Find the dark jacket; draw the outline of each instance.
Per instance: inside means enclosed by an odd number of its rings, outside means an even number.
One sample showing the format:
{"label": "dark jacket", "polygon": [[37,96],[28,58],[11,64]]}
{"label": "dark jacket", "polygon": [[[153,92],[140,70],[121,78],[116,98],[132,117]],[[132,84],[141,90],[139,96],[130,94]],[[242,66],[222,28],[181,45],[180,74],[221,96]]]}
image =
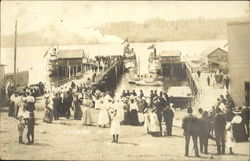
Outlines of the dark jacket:
{"label": "dark jacket", "polygon": [[209,134],[211,129],[211,126],[210,119],[211,118],[207,117],[202,116],[199,120],[200,124],[200,133],[203,134]]}
{"label": "dark jacket", "polygon": [[225,132],[226,121],[225,116],[221,113],[216,113],[214,120],[215,133],[221,134]]}
{"label": "dark jacket", "polygon": [[200,128],[200,124],[198,118],[194,116],[191,114],[189,114],[189,115],[183,118],[182,127],[184,130],[184,135],[188,134],[192,136],[198,136],[199,134]]}
{"label": "dark jacket", "polygon": [[168,122],[168,121],[172,121],[174,116],[174,113],[172,109],[170,108],[166,108],[163,110],[163,114],[164,120]]}

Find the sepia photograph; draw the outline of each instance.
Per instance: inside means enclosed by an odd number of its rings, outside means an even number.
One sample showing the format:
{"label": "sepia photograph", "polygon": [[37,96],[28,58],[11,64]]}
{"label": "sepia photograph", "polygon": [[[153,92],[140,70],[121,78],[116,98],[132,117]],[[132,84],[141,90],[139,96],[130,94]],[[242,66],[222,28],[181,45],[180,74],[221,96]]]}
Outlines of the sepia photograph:
{"label": "sepia photograph", "polygon": [[1,0],[0,33],[1,37],[0,50],[0,160],[179,160],[250,161],[250,141],[249,127],[250,111],[250,1],[115,1],[25,0]]}

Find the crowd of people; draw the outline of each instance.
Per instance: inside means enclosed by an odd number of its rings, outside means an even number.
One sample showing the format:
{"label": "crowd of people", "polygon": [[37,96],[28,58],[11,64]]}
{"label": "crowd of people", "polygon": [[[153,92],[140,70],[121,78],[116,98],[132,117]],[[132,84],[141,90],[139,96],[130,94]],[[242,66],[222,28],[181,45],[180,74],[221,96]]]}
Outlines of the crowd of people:
{"label": "crowd of people", "polygon": [[[36,97],[40,96],[44,94],[45,100],[45,112],[43,121],[49,123],[53,123],[53,120],[58,120],[62,117],[69,119],[81,120],[83,125],[92,125],[95,121],[100,128],[105,128],[109,127],[112,138],[112,142],[117,142],[123,125],[143,126],[145,130],[145,134],[147,134],[157,137],[165,135],[172,136],[172,128],[175,115],[174,105],[171,99],[166,92],[151,90],[147,98],[142,89],[138,93],[134,90],[123,90],[121,94],[115,94],[112,92],[103,92],[94,88],[92,84],[95,80],[88,78],[87,81],[77,84],[72,81],[71,84],[66,84],[52,89],[46,93],[44,85],[41,83],[27,87],[22,91],[13,91],[11,96],[9,92],[9,116],[18,119],[19,143],[23,143],[22,138],[24,129],[27,125],[28,130],[27,133],[28,144],[34,144],[35,113],[34,115]],[[182,126],[185,138],[185,156],[189,156],[189,145],[191,136],[194,144],[195,156],[199,158],[198,140],[201,153],[208,153],[208,139],[214,140],[217,146],[217,154],[225,154],[227,146],[230,154],[233,154],[233,147],[235,142],[240,142],[247,141],[249,136],[249,107],[245,105],[242,107],[236,107],[228,91],[225,96],[223,94],[217,99],[215,104],[209,112],[201,108],[197,109],[200,115],[198,117],[192,114],[194,110],[190,107],[187,108],[188,115],[183,119]],[[98,118],[94,121],[91,108],[99,110]],[[95,60],[103,59],[102,57]]]}
{"label": "crowd of people", "polygon": [[189,156],[189,144],[191,136],[193,141],[195,152],[195,156],[199,158],[198,141],[199,137],[200,149],[200,153],[208,153],[208,140],[211,139],[215,141],[217,146],[217,155],[225,154],[226,146],[229,150],[229,154],[233,154],[233,147],[235,142],[243,142],[248,140],[249,134],[249,107],[245,105],[241,108],[242,107],[236,107],[228,91],[225,96],[222,95],[217,99],[216,104],[212,107],[211,111],[207,111],[200,108],[198,110],[200,116],[197,117],[193,115],[193,110],[190,106],[187,110],[188,115],[183,119],[182,128],[184,129],[185,143],[186,141],[185,148],[185,156]]}
{"label": "crowd of people", "polygon": [[[165,120],[167,135],[172,135],[172,128],[174,113],[173,104],[170,102],[167,94],[162,92],[158,93],[157,91],[151,91],[150,97],[145,97],[142,90],[137,94],[135,90],[129,91],[130,90],[125,91],[124,89],[121,95],[116,95],[111,92],[102,92],[98,90],[91,89],[91,83],[76,85],[73,81],[70,87],[62,87],[58,90],[54,91],[53,95],[45,95],[46,100],[45,103],[46,110],[44,120],[45,122],[52,123],[52,119],[57,120],[61,117],[66,117],[68,120],[71,116],[70,111],[73,111],[72,117],[77,120],[82,120],[82,125],[92,125],[95,121],[101,127],[111,127],[111,133],[117,136],[120,132],[120,125],[145,126],[145,132],[154,136],[162,136],[162,127],[161,122]],[[90,109],[91,108],[99,110],[99,114],[97,120],[93,120],[93,119]],[[117,137],[115,136],[113,141],[117,143]]]}
{"label": "crowd of people", "polygon": [[[33,144],[34,142],[34,136],[35,118],[35,114],[34,116],[36,98],[44,94],[45,93],[45,89],[44,85],[41,81],[39,84],[35,84],[25,87],[22,91],[12,90],[8,90],[8,102],[9,108],[8,115],[9,117],[13,117],[19,120],[17,127],[19,132],[19,136],[18,140],[21,145],[23,143],[22,139],[24,128],[25,130],[25,125],[27,125],[27,135],[28,143],[26,144]],[[13,88],[8,88],[11,89]]]}

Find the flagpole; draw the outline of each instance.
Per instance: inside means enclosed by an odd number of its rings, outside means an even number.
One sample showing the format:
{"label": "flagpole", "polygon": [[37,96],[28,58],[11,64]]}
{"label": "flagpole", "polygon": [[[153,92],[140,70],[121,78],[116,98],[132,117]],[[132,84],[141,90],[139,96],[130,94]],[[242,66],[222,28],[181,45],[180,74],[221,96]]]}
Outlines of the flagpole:
{"label": "flagpole", "polygon": [[17,55],[16,51],[17,39],[17,19],[15,22],[15,33],[14,48],[14,80],[13,78],[14,83],[14,87],[16,87],[16,53]]}

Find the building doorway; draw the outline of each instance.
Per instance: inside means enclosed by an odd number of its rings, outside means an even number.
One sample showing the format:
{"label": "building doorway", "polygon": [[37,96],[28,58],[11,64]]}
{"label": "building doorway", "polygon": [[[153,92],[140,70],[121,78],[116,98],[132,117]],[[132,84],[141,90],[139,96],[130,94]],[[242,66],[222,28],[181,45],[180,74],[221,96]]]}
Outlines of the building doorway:
{"label": "building doorway", "polygon": [[245,82],[245,100],[246,106],[249,106],[250,104],[250,82]]}

